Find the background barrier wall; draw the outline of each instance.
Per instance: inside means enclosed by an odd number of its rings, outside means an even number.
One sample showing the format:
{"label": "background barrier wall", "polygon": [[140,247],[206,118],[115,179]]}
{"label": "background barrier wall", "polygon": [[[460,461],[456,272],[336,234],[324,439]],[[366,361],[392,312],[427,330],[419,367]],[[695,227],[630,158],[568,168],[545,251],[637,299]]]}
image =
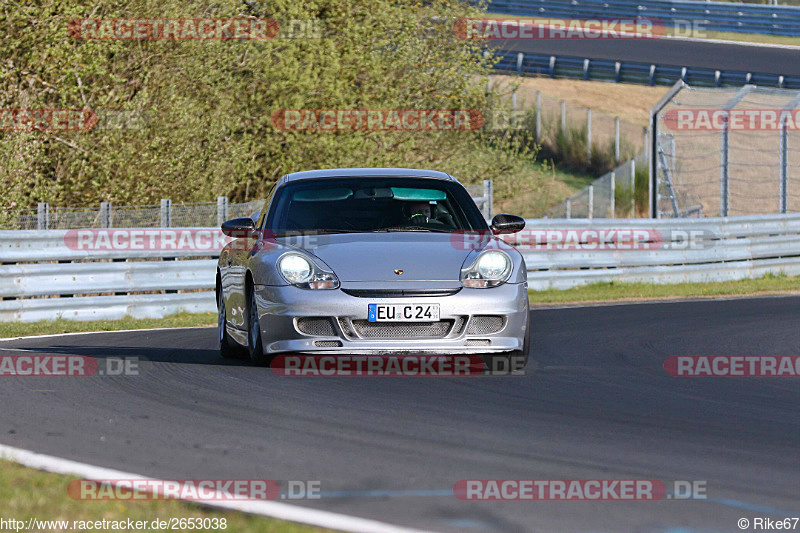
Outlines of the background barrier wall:
{"label": "background barrier wall", "polygon": [[686,23],[699,23],[703,30],[731,32],[754,33],[789,36],[800,36],[800,7],[719,2],[705,2],[681,0],[493,0],[488,8],[491,13],[531,16],[542,18],[625,18],[629,19],[644,18],[658,19],[668,25],[686,28]]}
{"label": "background barrier wall", "polygon": [[[531,289],[566,288],[601,281],[636,281],[656,283],[719,281],[758,277],[768,273],[800,274],[800,214],[743,217],[670,220],[638,219],[530,219],[523,232],[504,237],[524,254],[528,271],[527,278]],[[214,281],[217,250],[172,251],[166,250],[144,251],[81,251],[65,245],[67,230],[0,231],[0,321],[32,321],[62,317],[73,320],[161,317],[178,312],[215,313]],[[216,229],[202,228],[209,233],[219,233]]]}
{"label": "background barrier wall", "polygon": [[598,81],[606,81],[650,85],[672,85],[680,80],[694,86],[703,87],[734,87],[750,84],[769,87],[800,89],[800,76],[790,76],[744,71],[727,71],[651,63],[605,60],[566,56],[555,56],[540,54],[531,54],[495,50],[499,60],[493,67],[496,71],[527,76],[545,76],[553,78],[565,78]]}

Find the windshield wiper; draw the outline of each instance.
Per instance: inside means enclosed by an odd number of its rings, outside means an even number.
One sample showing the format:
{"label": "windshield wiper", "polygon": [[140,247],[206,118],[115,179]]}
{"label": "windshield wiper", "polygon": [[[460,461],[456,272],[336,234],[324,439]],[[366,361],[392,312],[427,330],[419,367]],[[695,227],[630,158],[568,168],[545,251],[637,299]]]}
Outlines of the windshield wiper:
{"label": "windshield wiper", "polygon": [[324,229],[294,230],[276,234],[271,238],[278,238],[295,237],[299,235],[331,234],[344,233],[363,233],[368,232],[364,230],[346,229],[326,228]]}
{"label": "windshield wiper", "polygon": [[450,230],[433,228],[415,225],[408,225],[406,226],[397,226],[384,228],[376,231],[397,232],[404,232],[408,231],[411,232],[415,231],[443,233],[451,233],[454,231]]}
{"label": "windshield wiper", "polygon": [[369,231],[364,230],[350,229],[328,228],[324,228],[326,229],[310,230],[309,229],[309,233],[329,234],[344,233],[365,233]]}

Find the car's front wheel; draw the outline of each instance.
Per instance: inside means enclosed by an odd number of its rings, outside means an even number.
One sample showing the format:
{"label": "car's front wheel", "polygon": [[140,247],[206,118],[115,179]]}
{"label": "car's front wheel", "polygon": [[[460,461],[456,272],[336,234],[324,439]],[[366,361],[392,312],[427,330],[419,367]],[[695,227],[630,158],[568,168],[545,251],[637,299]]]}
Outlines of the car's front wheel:
{"label": "car's front wheel", "polygon": [[218,341],[220,354],[223,359],[238,359],[243,357],[247,354],[242,347],[230,338],[227,332],[227,320],[225,302],[221,289],[218,293],[217,306],[218,304]]}
{"label": "car's front wheel", "polygon": [[271,361],[271,357],[264,354],[257,307],[256,303],[255,290],[251,284],[248,289],[248,349],[250,360],[255,364],[261,366],[267,366]]}

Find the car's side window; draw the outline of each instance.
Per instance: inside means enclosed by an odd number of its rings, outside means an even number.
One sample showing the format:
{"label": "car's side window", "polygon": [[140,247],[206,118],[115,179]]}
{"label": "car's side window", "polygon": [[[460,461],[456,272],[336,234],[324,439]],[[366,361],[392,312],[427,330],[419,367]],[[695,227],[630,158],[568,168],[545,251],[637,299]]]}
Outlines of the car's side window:
{"label": "car's side window", "polygon": [[263,231],[265,228],[268,213],[277,185],[280,180],[278,180],[272,187],[267,195],[267,197],[263,206],[256,227]]}

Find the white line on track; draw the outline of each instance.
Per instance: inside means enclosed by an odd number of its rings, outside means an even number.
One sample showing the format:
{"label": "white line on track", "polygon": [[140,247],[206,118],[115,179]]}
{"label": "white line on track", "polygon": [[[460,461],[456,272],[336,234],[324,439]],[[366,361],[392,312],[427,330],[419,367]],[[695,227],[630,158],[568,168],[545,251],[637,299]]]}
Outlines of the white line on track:
{"label": "white line on track", "polygon": [[[193,502],[206,506],[239,511],[321,527],[357,533],[423,533],[422,530],[412,529],[372,520],[327,511],[315,510],[273,501],[211,501]],[[31,468],[59,474],[80,476],[85,479],[94,480],[113,480],[117,479],[144,480],[153,479],[142,476],[37,453],[14,447],[0,444],[0,458],[7,459]]]}
{"label": "white line on track", "polygon": [[791,45],[772,43],[765,43],[716,39],[701,38],[678,36],[666,35],[664,38],[677,41],[683,41],[701,43],[709,43],[731,45],[750,47],[772,48],[796,50],[800,50],[800,45]]}
{"label": "white line on track", "polygon": [[214,325],[198,326],[176,327],[148,328],[135,329],[117,330],[89,331],[52,334],[0,338],[0,342],[30,339],[48,338],[66,336],[92,335],[96,334],[113,333],[143,332],[156,331],[195,329],[217,327],[215,323]]}
{"label": "white line on track", "polygon": [[559,309],[587,308],[598,307],[611,307],[633,305],[694,303],[707,302],[733,301],[740,300],[776,298],[797,298],[800,294],[794,293],[790,294],[766,294],[742,295],[726,297],[704,297],[661,299],[654,299],[637,301],[597,302],[599,303],[583,302],[572,305],[568,303],[561,305],[550,305],[546,304],[536,305],[534,301],[530,309],[535,312]]}

